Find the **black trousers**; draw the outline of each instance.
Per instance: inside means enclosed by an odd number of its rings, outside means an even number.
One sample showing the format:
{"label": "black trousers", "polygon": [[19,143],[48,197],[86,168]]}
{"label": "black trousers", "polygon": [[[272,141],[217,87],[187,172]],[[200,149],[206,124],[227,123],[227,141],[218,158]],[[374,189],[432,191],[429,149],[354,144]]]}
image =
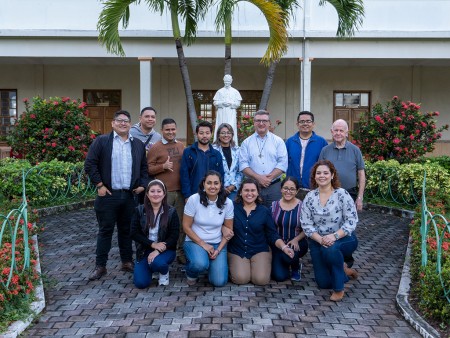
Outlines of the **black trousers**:
{"label": "black trousers", "polygon": [[97,196],[94,206],[97,218],[99,228],[97,236],[96,263],[97,266],[106,266],[109,252],[111,248],[113,235],[115,226],[117,223],[118,240],[121,262],[132,262],[132,241],[130,235],[130,228],[132,216],[136,205],[135,198],[132,192],[128,190],[113,190],[111,195]]}

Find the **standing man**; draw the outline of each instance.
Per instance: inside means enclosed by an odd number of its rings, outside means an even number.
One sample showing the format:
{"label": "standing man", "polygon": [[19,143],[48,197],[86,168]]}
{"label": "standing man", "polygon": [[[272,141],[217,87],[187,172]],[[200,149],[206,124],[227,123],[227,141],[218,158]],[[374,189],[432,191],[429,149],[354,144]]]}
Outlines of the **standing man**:
{"label": "standing man", "polygon": [[355,201],[358,212],[361,211],[363,206],[363,198],[366,181],[365,172],[365,164],[360,149],[347,140],[348,134],[348,125],[346,121],[338,118],[333,124],[331,128],[331,131],[333,142],[327,146],[323,148],[318,159],[323,159],[331,161],[334,165],[337,171],[342,187],[348,191]]}
{"label": "standing man", "polygon": [[[183,143],[176,140],[177,126],[175,120],[167,118],[162,121],[161,134],[162,132],[162,139],[154,144],[148,152],[147,159],[149,174],[162,181],[166,185],[167,191],[167,203],[175,208],[181,222],[184,208],[184,199],[181,192],[180,169],[184,147]],[[185,236],[181,224],[177,248],[177,258],[180,263],[185,264],[186,262],[183,247]]]}
{"label": "standing man", "polygon": [[130,115],[127,111],[121,110],[115,113],[112,123],[113,131],[109,134],[102,135],[95,139],[89,149],[85,163],[85,170],[91,181],[97,188],[97,196],[94,206],[99,227],[97,236],[96,265],[95,269],[88,280],[97,280],[107,273],[106,265],[110,248],[115,225],[117,224],[119,250],[122,263],[121,271],[133,272],[134,265],[132,259],[132,241],[130,237],[130,225],[135,206],[134,195],[143,192],[148,182],[148,175],[145,149],[143,143],[133,138],[130,134]]}
{"label": "standing man", "polygon": [[259,110],[254,115],[254,123],[255,133],[243,141],[240,152],[239,161],[239,167],[245,176],[255,178],[261,186],[261,196],[266,206],[270,208],[273,201],[281,199],[281,193],[280,176],[287,170],[288,162],[286,146],[282,139],[269,131],[270,125],[270,116],[268,112],[264,110]]}
{"label": "standing man", "polygon": [[302,111],[298,114],[297,121],[298,133],[296,133],[286,141],[286,145],[288,156],[288,163],[287,176],[293,176],[301,183],[301,187],[309,189],[310,187],[310,171],[319,158],[322,148],[328,145],[327,141],[322,137],[316,134],[313,130],[315,125],[314,120],[314,115],[308,111]]}
{"label": "standing man", "polygon": [[213,148],[210,143],[212,132],[212,123],[205,121],[201,121],[196,127],[197,142],[184,150],[182,158],[182,163],[180,171],[181,179],[181,188],[185,201],[192,195],[198,192],[200,182],[209,170],[214,170],[220,173],[223,183],[224,175],[224,171],[222,161],[222,156],[219,151]]}
{"label": "standing man", "polygon": [[141,110],[139,119],[139,123],[133,125],[130,131],[131,135],[135,138],[141,140],[144,144],[147,151],[153,144],[161,140],[161,136],[154,128],[156,121],[156,115],[157,113],[155,109],[151,107],[146,107]]}

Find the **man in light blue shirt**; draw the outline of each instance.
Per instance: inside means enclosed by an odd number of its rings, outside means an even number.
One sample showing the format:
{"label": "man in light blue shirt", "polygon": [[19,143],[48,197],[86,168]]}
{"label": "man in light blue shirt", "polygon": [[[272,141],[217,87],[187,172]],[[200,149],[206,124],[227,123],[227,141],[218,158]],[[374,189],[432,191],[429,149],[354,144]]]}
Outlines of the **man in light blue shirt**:
{"label": "man in light blue shirt", "polygon": [[264,110],[259,110],[254,115],[254,123],[255,133],[243,141],[240,152],[239,161],[239,167],[245,176],[255,178],[261,186],[261,196],[266,206],[270,208],[272,202],[281,198],[281,193],[280,176],[287,170],[288,164],[287,150],[284,141],[279,137],[269,131],[270,125],[270,116],[268,112]]}

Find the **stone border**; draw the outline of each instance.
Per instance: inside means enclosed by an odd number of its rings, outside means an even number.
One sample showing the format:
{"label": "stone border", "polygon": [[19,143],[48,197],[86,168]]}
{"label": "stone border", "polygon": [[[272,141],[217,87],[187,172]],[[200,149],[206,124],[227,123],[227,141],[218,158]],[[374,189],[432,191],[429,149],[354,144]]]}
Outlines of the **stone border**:
{"label": "stone border", "polygon": [[[439,338],[441,334],[437,331],[422,318],[411,306],[408,299],[410,290],[411,279],[410,272],[411,239],[409,238],[404,262],[398,291],[396,297],[396,306],[399,312],[412,327],[421,335],[426,338]],[[415,214],[414,211],[399,209],[367,203],[365,207],[372,210],[376,210],[382,213],[398,216],[399,217],[413,219]]]}
{"label": "stone border", "polygon": [[[33,313],[24,320],[15,321],[8,327],[8,331],[1,335],[1,337],[8,338],[14,338],[21,334],[43,310],[45,307],[45,298],[43,285],[41,277],[35,290],[36,301],[32,302],[30,308]],[[37,235],[33,235],[34,245],[33,250],[35,250],[37,257],[36,270],[41,276],[41,271],[40,260]]]}
{"label": "stone border", "polygon": [[400,313],[411,326],[421,335],[426,338],[436,338],[440,337],[440,333],[438,332],[430,325],[413,309],[409,303],[408,298],[410,290],[411,277],[410,274],[410,265],[411,243],[411,238],[409,238],[407,250],[405,255],[405,259],[404,263],[398,292],[396,296],[396,302],[397,308]]}

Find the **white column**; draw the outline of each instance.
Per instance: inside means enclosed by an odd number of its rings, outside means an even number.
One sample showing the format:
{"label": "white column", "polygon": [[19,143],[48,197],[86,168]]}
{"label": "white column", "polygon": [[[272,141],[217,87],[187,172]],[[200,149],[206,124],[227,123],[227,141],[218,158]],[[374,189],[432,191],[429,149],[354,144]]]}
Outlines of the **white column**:
{"label": "white column", "polygon": [[300,77],[300,87],[301,93],[300,106],[300,110],[303,111],[305,110],[310,111],[311,109],[311,62],[313,59],[309,57],[309,44],[308,40],[304,40],[303,45],[303,56],[301,60],[302,61],[300,69],[301,72]]}
{"label": "white column", "polygon": [[152,67],[151,63],[154,58],[148,57],[141,57],[137,59],[139,59],[140,63],[140,110],[144,107],[151,106],[152,100],[151,94],[152,94],[151,82],[152,78]]}

